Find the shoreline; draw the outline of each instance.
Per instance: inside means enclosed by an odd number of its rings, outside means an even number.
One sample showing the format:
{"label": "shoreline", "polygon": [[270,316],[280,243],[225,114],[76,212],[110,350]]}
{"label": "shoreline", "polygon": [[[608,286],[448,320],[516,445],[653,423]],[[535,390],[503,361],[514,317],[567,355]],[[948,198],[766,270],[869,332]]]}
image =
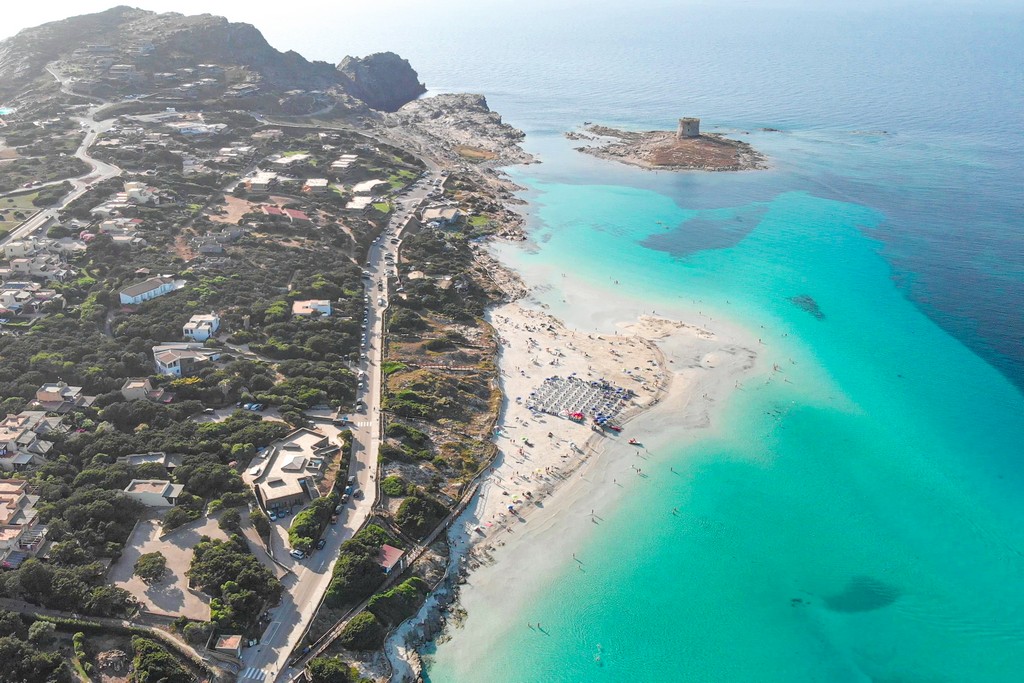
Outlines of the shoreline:
{"label": "shoreline", "polygon": [[579,152],[599,158],[649,170],[724,172],[767,170],[770,166],[767,157],[747,143],[716,133],[701,133],[692,137],[678,138],[675,132],[658,130],[630,131],[594,124],[586,124],[581,131],[571,131],[564,134],[567,139],[589,143],[575,148]]}
{"label": "shoreline", "polygon": [[[579,546],[585,543],[595,521],[591,515],[609,511],[639,480],[644,461],[669,443],[681,428],[692,439],[709,434],[717,424],[715,417],[736,384],[756,369],[757,353],[751,339],[722,323],[710,329],[658,316],[642,315],[635,321],[618,321],[616,333],[590,334],[568,328],[539,307],[516,302],[494,306],[488,317],[504,341],[498,362],[504,399],[498,422],[504,432],[495,439],[500,451],[470,505],[454,522],[448,534],[451,561],[446,575],[416,616],[398,629],[385,647],[395,667],[393,681],[418,680],[425,648],[450,638],[466,617],[497,597],[504,597],[511,582],[524,591],[541,589],[548,577],[572,559],[553,555],[544,549],[553,541],[562,546],[570,538]],[[623,358],[616,355],[625,343],[634,368],[651,368],[641,399],[616,421],[626,429],[620,438],[587,433],[587,428],[549,415],[538,422],[516,398],[533,379],[517,373],[529,338],[537,332],[525,328],[526,321],[547,323],[556,337],[569,336],[566,354],[558,357],[558,372],[605,370],[621,379]],[[564,452],[574,435],[580,449],[571,458]],[[522,437],[537,442],[528,454],[520,444]],[[547,433],[555,435],[547,452],[531,452],[539,446],[549,447]],[[681,426],[666,433],[663,427],[670,419]],[[527,574],[509,575],[524,566],[536,568]],[[627,442],[631,435],[642,441],[637,447]],[[510,500],[516,509],[515,516],[506,512]]]}
{"label": "shoreline", "polygon": [[[386,641],[384,651],[392,666],[391,681],[421,680],[424,649],[450,638],[472,608],[474,590],[485,595],[489,588],[505,598],[508,571],[526,565],[556,570],[566,560],[541,551],[554,533],[562,540],[571,535],[567,526],[577,521],[589,533],[593,520],[588,513],[612,508],[640,473],[648,444],[630,445],[626,440],[646,434],[649,443],[661,447],[709,434],[717,424],[715,417],[735,385],[756,367],[756,337],[742,326],[687,309],[679,315],[697,325],[642,312],[640,302],[617,300],[611,309],[586,307],[587,324],[603,331],[590,333],[571,328],[547,311],[548,305],[537,300],[525,275],[502,263],[493,248],[475,249],[477,259],[506,298],[489,309],[486,317],[501,341],[497,359],[502,402],[496,425],[497,456],[480,479],[479,490],[448,531],[449,563],[443,579],[436,585],[417,614],[399,626]],[[638,391],[638,398],[615,422],[628,428],[620,439],[591,433],[588,427],[549,415],[537,420],[521,401],[547,376],[572,374],[588,379],[603,378]],[[417,122],[403,127],[402,133],[422,151],[428,148],[441,164],[458,166],[491,188],[509,212],[525,203],[513,193],[523,189],[512,183],[498,161],[460,165],[449,147],[439,144],[443,131],[421,129]],[[504,163],[516,163],[521,138],[498,123]],[[520,586],[542,587],[547,572],[537,571],[517,581]],[[521,234],[504,236],[500,243],[524,240]],[[681,419],[681,428],[665,430],[663,425]],[[565,297],[573,300],[573,284],[566,281]],[[629,368],[619,350],[630,348]],[[527,555],[528,561],[511,563],[509,557]],[[587,535],[575,529],[576,542],[582,543]],[[495,580],[487,580],[496,571],[504,573]],[[631,377],[635,371],[644,378],[638,382]],[[524,224],[521,215],[514,232]],[[534,445],[522,446],[524,437]]]}

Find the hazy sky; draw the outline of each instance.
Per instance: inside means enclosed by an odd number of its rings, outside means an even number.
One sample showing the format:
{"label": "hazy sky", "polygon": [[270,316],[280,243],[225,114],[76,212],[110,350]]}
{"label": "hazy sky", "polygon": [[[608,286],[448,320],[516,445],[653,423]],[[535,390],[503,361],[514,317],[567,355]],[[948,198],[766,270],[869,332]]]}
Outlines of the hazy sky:
{"label": "hazy sky", "polygon": [[[244,21],[256,25],[276,48],[303,51],[303,31],[316,30],[321,36],[327,27],[317,24],[317,15],[330,17],[332,22],[348,22],[348,30],[372,31],[399,16],[404,19],[431,14],[435,20],[438,14],[453,12],[464,17],[468,14],[479,16],[483,21],[499,23],[511,17],[533,14],[540,18],[554,6],[563,11],[574,6],[589,14],[613,7],[619,9],[642,7],[650,11],[662,4],[757,6],[800,6],[812,11],[820,7],[841,8],[852,12],[871,11],[872,6],[914,5],[930,8],[944,6],[980,9],[985,8],[1014,7],[1020,0],[301,0],[296,3],[241,0],[136,0],[120,3],[156,11],[173,11],[188,14],[210,13],[222,15],[234,21]],[[118,4],[117,0],[50,0],[40,3],[24,2],[20,0],[4,0],[0,16],[0,40],[25,28],[75,15],[102,11]],[[313,58],[334,60],[338,55],[306,55]]]}

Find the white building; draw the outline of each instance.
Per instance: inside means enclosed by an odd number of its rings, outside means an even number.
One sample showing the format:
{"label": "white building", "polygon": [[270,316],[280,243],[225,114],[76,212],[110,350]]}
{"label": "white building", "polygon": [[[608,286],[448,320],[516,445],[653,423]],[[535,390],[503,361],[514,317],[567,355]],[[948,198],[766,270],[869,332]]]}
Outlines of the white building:
{"label": "white building", "polygon": [[174,484],[166,480],[141,480],[133,479],[124,490],[125,495],[150,507],[173,507],[176,503],[183,490],[183,484]]}
{"label": "white building", "polygon": [[307,178],[304,183],[302,190],[303,192],[316,194],[326,192],[328,189],[328,180],[325,178]]}
{"label": "white building", "polygon": [[35,411],[23,411],[18,414],[7,415],[0,423],[0,469],[7,471],[15,471],[22,470],[33,464],[42,464],[52,449],[53,442],[39,438],[50,432],[61,429],[62,417],[47,417],[46,412],[42,410]]}
{"label": "white building", "polygon": [[197,342],[203,342],[216,334],[220,328],[220,317],[214,313],[206,315],[193,315],[190,319],[183,327],[183,336]]}
{"label": "white building", "polygon": [[371,179],[354,185],[352,189],[353,194],[358,195],[371,195],[374,193],[374,189],[381,185],[388,185],[387,181],[379,179]]}
{"label": "white building", "polygon": [[119,294],[121,304],[128,305],[135,305],[160,296],[180,288],[184,284],[175,281],[171,278],[162,276],[150,278],[142,282],[131,285],[122,290]]}

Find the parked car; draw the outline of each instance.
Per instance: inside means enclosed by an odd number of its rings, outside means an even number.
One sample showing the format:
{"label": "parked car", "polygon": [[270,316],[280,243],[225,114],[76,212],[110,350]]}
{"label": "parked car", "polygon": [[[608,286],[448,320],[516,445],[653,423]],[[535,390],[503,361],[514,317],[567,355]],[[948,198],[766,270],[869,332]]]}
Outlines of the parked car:
{"label": "parked car", "polygon": [[290,555],[294,558],[298,560],[304,559],[306,555],[302,550],[297,549],[290,551]]}
{"label": "parked car", "polygon": [[363,497],[363,493],[361,489],[355,489],[355,490],[352,495],[354,499],[362,499]]}
{"label": "parked car", "polygon": [[338,520],[338,515],[332,515],[330,522],[332,524],[336,524]]}
{"label": "parked car", "polygon": [[277,514],[275,511],[272,511],[268,512],[268,518],[272,521],[276,521],[278,518]]}
{"label": "parked car", "polygon": [[317,541],[316,546],[315,546],[317,550],[320,550],[324,548],[326,544],[326,540],[322,538]]}

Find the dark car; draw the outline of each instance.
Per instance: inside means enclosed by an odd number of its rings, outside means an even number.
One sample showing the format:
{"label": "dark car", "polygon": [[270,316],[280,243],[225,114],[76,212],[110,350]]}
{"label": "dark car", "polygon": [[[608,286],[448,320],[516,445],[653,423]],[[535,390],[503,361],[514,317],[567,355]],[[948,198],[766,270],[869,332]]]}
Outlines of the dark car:
{"label": "dark car", "polygon": [[320,550],[324,548],[326,544],[326,540],[322,538],[317,541],[317,542],[315,546],[317,550]]}

